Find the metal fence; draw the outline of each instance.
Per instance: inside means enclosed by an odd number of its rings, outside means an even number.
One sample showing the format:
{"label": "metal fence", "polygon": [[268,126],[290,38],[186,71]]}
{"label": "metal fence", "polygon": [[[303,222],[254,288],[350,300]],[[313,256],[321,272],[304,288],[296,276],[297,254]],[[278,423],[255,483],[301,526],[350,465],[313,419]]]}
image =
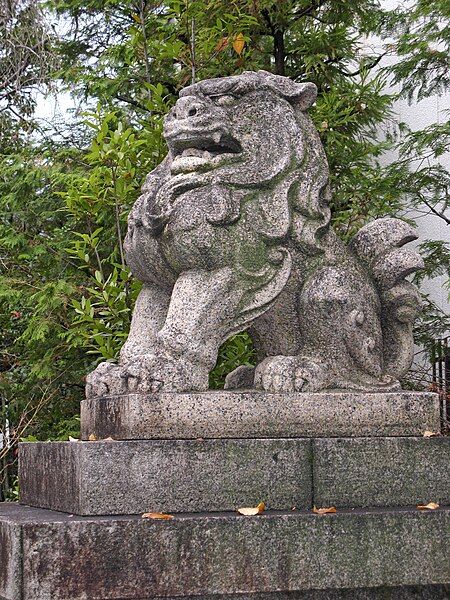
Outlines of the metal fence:
{"label": "metal fence", "polygon": [[444,432],[448,432],[450,424],[450,336],[442,338],[435,339],[432,348],[431,362],[432,370],[433,389],[441,396],[441,418]]}

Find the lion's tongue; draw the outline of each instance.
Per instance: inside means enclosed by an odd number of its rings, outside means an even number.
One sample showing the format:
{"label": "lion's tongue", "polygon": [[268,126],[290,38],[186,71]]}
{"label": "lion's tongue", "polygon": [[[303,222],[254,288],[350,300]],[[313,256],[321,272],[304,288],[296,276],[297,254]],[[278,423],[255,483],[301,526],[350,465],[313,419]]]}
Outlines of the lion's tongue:
{"label": "lion's tongue", "polygon": [[[192,157],[205,158],[209,158],[210,156],[209,152],[207,151],[196,148],[188,148],[184,150],[183,151],[181,155],[183,157]],[[209,156],[205,156],[206,153]]]}

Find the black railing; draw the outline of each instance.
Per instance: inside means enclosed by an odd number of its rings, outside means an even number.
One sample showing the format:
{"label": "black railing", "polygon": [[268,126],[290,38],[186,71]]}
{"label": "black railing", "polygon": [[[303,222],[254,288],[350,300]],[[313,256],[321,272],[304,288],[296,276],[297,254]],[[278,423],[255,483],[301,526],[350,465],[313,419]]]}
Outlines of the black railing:
{"label": "black railing", "polygon": [[449,431],[450,421],[450,336],[447,337],[434,340],[432,348],[432,354],[431,358],[432,368],[433,390],[440,394],[441,402],[441,419],[445,433]]}

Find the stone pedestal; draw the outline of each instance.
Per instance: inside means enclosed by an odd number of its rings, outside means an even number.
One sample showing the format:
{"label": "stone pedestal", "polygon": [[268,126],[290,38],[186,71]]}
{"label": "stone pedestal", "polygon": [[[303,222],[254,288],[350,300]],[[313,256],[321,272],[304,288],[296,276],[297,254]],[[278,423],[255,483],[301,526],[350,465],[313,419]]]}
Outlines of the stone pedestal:
{"label": "stone pedestal", "polygon": [[440,428],[439,399],[437,394],[424,392],[358,393],[352,392],[290,393],[267,393],[255,391],[228,391],[227,390],[179,394],[167,393],[142,395],[136,394],[87,399],[81,404],[81,419],[82,439],[87,440],[91,434],[100,439],[111,437],[118,439],[156,439],[322,437],[340,437],[421,436],[426,431],[438,432]]}
{"label": "stone pedestal", "polygon": [[[29,506],[6,504],[0,505],[0,600],[149,600],[163,597],[210,600],[394,600],[444,598],[450,577],[448,554],[450,524],[449,437],[423,437],[423,432],[439,430],[439,407],[435,394],[264,394],[257,392],[210,392],[199,394],[136,395],[85,401],[82,412],[83,437],[112,438],[89,441],[21,444],[20,451],[21,503]],[[264,500],[267,509],[262,515],[247,517],[237,514],[236,507],[254,506]],[[174,518],[164,521],[142,519],[143,512],[167,512]],[[441,504],[438,510],[422,512],[415,505],[432,501]],[[335,514],[315,515],[311,508],[332,506],[338,510]]]}
{"label": "stone pedestal", "polygon": [[68,442],[21,444],[21,501],[25,504],[84,515],[121,514],[137,514],[152,511],[159,511],[172,513],[233,510],[241,506],[253,506],[264,500],[271,509],[310,508],[312,501],[312,447],[309,440],[172,440],[85,442]]}

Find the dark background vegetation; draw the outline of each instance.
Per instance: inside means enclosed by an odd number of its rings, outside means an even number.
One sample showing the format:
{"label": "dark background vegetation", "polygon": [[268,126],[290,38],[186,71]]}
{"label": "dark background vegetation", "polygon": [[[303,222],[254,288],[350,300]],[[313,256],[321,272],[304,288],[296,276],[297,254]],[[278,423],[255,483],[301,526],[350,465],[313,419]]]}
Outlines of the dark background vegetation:
{"label": "dark background vegetation", "polygon": [[[320,94],[311,112],[330,160],[333,191],[333,226],[345,240],[370,219],[383,215],[405,216],[412,207],[450,222],[446,211],[449,194],[449,175],[437,160],[449,148],[450,128],[448,121],[413,133],[393,119],[392,108],[396,96],[407,96],[411,102],[449,90],[450,5],[444,0],[418,0],[413,10],[383,11],[376,0],[160,0],[0,0],[0,424],[11,443],[0,451],[0,485],[4,497],[13,498],[17,440],[24,439],[62,439],[79,434],[78,412],[86,375],[100,360],[115,359],[127,333],[132,307],[140,287],[124,264],[122,247],[127,215],[147,174],[167,152],[161,135],[162,119],[176,99],[178,91],[191,81],[262,68],[301,81],[314,81]],[[37,92],[50,94],[67,90],[79,99],[86,112],[74,115],[71,123],[43,123],[34,116]],[[211,386],[220,388],[226,372],[253,359],[251,340],[244,333],[225,344],[211,378]],[[444,335],[449,319],[425,297],[426,310],[417,328],[417,340],[429,350],[432,338]],[[423,241],[421,248],[427,265],[423,278],[448,272],[450,251],[443,242]],[[406,384],[423,388],[430,385],[426,375],[416,371]],[[398,158],[386,167],[378,161],[386,149],[395,149]],[[384,41],[383,50],[370,52],[367,40],[376,35]],[[385,54],[399,56],[393,67],[382,67]],[[399,92],[390,95],[384,90],[394,82]]]}

